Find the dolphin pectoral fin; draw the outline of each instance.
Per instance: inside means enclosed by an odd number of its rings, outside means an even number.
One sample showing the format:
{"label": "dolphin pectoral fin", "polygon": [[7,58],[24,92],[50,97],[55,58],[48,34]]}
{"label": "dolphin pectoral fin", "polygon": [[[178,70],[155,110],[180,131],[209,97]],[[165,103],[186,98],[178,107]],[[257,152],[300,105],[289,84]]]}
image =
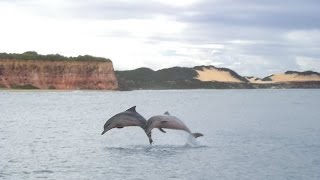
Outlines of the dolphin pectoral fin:
{"label": "dolphin pectoral fin", "polygon": [[120,128],[124,128],[122,127],[116,127],[120,129]]}
{"label": "dolphin pectoral fin", "polygon": [[205,136],[201,133],[192,133],[193,137],[196,138],[203,136]]}
{"label": "dolphin pectoral fin", "polygon": [[158,128],[161,132],[165,133],[167,132],[162,129],[163,128]]}

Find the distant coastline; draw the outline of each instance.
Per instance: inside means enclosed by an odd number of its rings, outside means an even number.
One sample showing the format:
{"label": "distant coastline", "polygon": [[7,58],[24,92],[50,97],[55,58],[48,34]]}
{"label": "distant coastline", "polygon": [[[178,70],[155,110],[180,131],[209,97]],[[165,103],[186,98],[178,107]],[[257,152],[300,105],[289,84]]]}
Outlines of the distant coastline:
{"label": "distant coastline", "polygon": [[196,66],[192,68],[180,67],[175,67],[157,70],[157,71],[147,68],[139,68],[134,70],[124,71],[114,71],[117,77],[120,90],[156,89],[261,89],[270,88],[279,89],[302,88],[320,88],[320,74],[312,71],[299,72],[295,71],[288,71],[284,73],[271,75],[265,78],[262,78],[242,76],[230,69],[226,68],[218,68],[214,66]]}
{"label": "distant coastline", "polygon": [[175,67],[162,69],[155,71],[149,68],[140,68],[132,70],[120,71],[114,71],[111,59],[87,55],[75,57],[66,57],[58,54],[46,55],[41,55],[33,51],[29,51],[21,54],[11,53],[0,53],[0,89],[39,89],[43,90],[47,89],[66,90],[139,90],[144,89],[148,90],[175,89],[249,89],[272,88],[278,89],[301,88],[320,88],[320,73],[311,71],[297,72],[299,71],[287,71],[283,73],[273,74],[269,76],[262,78],[251,76],[242,76],[230,69],[212,66],[196,66],[191,68],[183,67]]}

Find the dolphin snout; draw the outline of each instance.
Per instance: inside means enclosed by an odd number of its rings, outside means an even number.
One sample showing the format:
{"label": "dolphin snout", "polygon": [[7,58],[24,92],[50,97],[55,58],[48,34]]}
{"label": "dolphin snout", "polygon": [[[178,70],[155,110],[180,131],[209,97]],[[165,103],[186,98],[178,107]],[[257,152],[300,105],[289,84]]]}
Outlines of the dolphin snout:
{"label": "dolphin snout", "polygon": [[108,131],[109,130],[105,130],[100,134],[102,135]]}

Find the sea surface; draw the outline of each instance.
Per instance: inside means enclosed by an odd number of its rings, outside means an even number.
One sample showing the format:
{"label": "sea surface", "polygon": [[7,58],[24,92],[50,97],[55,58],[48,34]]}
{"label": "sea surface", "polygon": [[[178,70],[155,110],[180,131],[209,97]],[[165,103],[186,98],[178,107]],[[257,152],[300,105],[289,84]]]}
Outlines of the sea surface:
{"label": "sea surface", "polygon": [[[0,179],[115,179],[150,179],[154,180],[171,179],[177,179],[258,180],[268,179],[273,180],[299,180],[320,179],[320,90],[175,90],[118,92],[102,91],[0,91]],[[147,137],[140,127],[130,127],[119,129],[113,129],[102,136],[103,126],[107,119],[117,113],[125,110],[135,105],[137,106],[137,111],[146,118],[156,115],[162,114],[167,111],[183,120],[193,132],[201,132],[206,136],[194,139],[182,131],[169,130],[165,134],[154,128],[153,133],[154,144],[150,146]]]}

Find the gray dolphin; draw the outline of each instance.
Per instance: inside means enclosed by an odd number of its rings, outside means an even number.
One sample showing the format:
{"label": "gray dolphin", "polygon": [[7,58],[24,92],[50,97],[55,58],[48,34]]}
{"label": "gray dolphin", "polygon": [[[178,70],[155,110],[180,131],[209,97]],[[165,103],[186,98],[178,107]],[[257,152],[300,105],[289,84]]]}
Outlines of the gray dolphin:
{"label": "gray dolphin", "polygon": [[111,129],[116,128],[121,128],[129,126],[137,126],[141,127],[145,132],[146,129],[147,120],[137,112],[136,111],[136,106],[133,106],[125,111],[117,114],[112,117],[109,119],[107,121],[104,126],[104,131],[103,129],[102,135]]}
{"label": "gray dolphin", "polygon": [[149,139],[150,144],[154,143],[151,137],[151,132],[153,128],[158,128],[161,132],[166,133],[162,128],[173,129],[177,130],[181,130],[185,131],[189,133],[195,137],[195,138],[199,137],[204,136],[203,134],[199,133],[192,133],[188,127],[179,119],[177,117],[173,116],[170,115],[169,112],[165,112],[164,115],[159,115],[149,118],[147,122],[146,133]]}

